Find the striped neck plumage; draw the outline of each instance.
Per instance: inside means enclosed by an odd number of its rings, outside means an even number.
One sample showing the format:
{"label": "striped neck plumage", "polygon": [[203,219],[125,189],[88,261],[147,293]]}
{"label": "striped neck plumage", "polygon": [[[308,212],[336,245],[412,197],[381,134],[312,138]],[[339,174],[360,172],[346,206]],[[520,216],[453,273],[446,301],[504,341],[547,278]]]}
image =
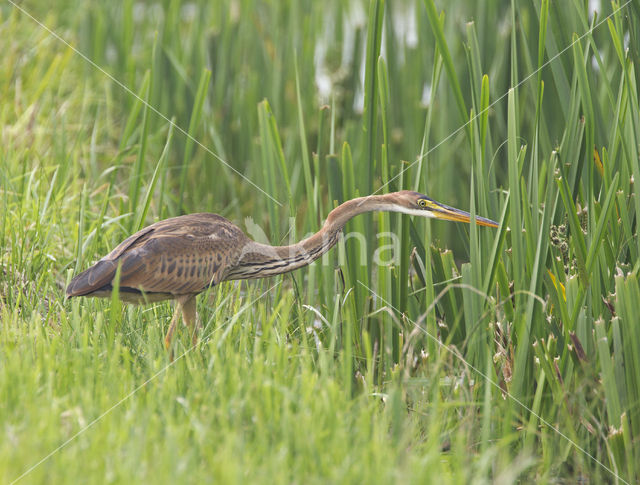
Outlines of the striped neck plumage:
{"label": "striped neck plumage", "polygon": [[237,265],[229,271],[229,279],[239,279],[265,277],[289,272],[309,264],[319,258],[333,247],[337,242],[341,232],[348,221],[357,215],[372,211],[399,211],[398,207],[388,202],[385,195],[374,195],[358,198],[347,201],[330,212],[321,230],[309,237],[295,244],[286,246],[272,246],[251,241],[243,249]]}

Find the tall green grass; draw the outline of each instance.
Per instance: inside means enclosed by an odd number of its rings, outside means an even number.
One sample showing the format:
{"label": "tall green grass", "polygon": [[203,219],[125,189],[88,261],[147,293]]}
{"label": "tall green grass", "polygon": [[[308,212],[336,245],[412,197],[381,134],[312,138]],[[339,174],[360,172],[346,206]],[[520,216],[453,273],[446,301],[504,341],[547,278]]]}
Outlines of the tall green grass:
{"label": "tall green grass", "polygon": [[[636,482],[640,472],[640,340],[636,315],[640,242],[637,236],[640,124],[639,89],[640,7],[636,1],[601,4],[596,15],[583,2],[513,1],[465,2],[269,2],[249,1],[134,3],[88,3],[60,0],[53,9],[33,1],[19,4],[134,93],[127,92],[9,3],[0,7],[0,35],[7,40],[0,64],[0,425],[0,480],[32,482],[266,481],[271,482],[472,482],[553,481]],[[318,229],[331,208],[352,197],[403,189],[418,190],[446,203],[501,221],[497,230],[382,213],[357,217],[345,227],[345,239],[325,258],[291,275],[248,283],[224,283],[199,299],[203,339],[195,350],[184,331],[172,363],[161,342],[173,309],[166,303],[134,308],[106,300],[63,300],[67,281],[145,223],[186,212],[215,211],[274,244],[286,244]],[[394,233],[400,245],[389,249]]]}

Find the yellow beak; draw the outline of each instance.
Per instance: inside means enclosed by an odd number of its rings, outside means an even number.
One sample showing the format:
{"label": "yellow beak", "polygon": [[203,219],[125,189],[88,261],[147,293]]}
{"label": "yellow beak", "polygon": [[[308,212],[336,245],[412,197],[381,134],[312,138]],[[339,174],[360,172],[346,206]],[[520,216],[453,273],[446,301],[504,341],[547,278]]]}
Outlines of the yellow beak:
{"label": "yellow beak", "polygon": [[[471,221],[471,217],[469,213],[459,209],[434,201],[428,201],[428,205],[426,208],[432,212],[434,218],[452,221],[470,223]],[[477,225],[492,227],[499,227],[498,223],[492,220],[476,215],[475,220]]]}

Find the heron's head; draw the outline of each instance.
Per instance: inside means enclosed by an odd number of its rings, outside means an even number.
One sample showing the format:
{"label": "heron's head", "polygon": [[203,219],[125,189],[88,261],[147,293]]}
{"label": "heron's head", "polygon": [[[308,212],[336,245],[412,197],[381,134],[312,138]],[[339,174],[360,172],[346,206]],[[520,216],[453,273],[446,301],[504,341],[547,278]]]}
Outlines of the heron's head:
{"label": "heron's head", "polygon": [[[469,213],[453,207],[443,204],[417,192],[409,191],[406,190],[385,195],[386,203],[390,204],[389,210],[419,216],[439,219],[453,221],[470,223],[471,219]],[[493,227],[498,227],[498,223],[492,220],[482,217],[476,215],[476,224],[479,225]]]}

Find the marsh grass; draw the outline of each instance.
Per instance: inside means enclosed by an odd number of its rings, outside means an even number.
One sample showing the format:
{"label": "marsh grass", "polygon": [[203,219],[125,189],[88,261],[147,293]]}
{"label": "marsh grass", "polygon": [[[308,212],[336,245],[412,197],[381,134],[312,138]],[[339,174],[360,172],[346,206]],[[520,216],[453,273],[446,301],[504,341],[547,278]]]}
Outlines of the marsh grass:
{"label": "marsh grass", "polygon": [[[0,100],[0,479],[4,482],[170,482],[427,482],[471,483],[526,481],[636,482],[640,457],[640,358],[637,214],[640,208],[634,181],[640,179],[640,105],[638,99],[640,8],[637,1],[602,3],[596,15],[581,2],[482,2],[482,6],[420,2],[253,2],[86,3],[61,0],[50,10],[33,1],[19,4],[138,96],[132,96],[9,3],[0,6]],[[161,343],[173,309],[166,303],[131,308],[109,300],[63,300],[67,281],[145,223],[186,212],[215,211],[247,229],[251,219],[275,245],[315,232],[328,212],[342,201],[368,193],[416,189],[444,202],[501,221],[497,231],[380,213],[353,219],[344,232],[364,236],[345,239],[327,258],[291,275],[246,283],[224,283],[199,298],[203,339],[194,349],[186,332],[180,332],[173,363]],[[398,235],[401,246],[388,266],[372,264],[386,230]]]}

